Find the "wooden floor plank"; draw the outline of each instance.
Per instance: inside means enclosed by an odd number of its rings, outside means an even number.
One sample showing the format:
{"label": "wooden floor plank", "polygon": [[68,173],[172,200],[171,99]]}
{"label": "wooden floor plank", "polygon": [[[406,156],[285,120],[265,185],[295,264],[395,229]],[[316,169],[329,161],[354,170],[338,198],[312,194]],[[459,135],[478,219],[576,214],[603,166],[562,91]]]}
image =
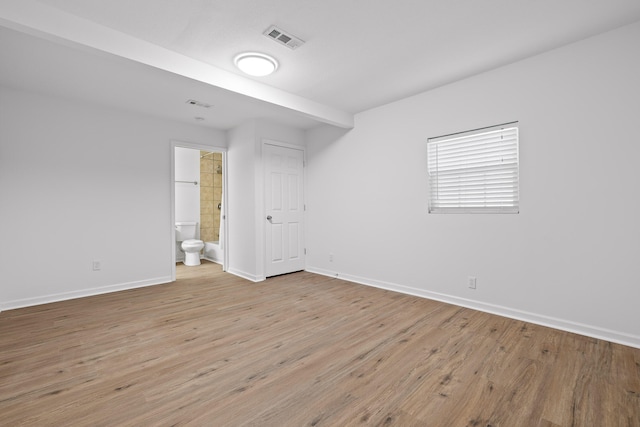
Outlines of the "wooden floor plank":
{"label": "wooden floor plank", "polygon": [[197,267],[177,266],[178,282],[26,308],[0,312],[0,424],[14,426],[68,425],[73,426],[354,426],[640,426],[640,350],[429,300],[350,283],[305,272],[281,276],[256,284],[222,272],[219,265],[206,262]]}

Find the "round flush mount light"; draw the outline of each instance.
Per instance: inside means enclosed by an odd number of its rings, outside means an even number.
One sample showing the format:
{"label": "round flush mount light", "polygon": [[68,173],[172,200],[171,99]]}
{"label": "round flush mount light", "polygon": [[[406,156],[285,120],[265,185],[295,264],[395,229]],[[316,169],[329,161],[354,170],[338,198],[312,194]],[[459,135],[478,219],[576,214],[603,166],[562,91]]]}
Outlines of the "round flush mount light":
{"label": "round flush mount light", "polygon": [[235,57],[234,62],[235,64],[240,70],[249,75],[259,77],[266,76],[273,73],[278,67],[278,62],[271,56],[265,54],[252,52],[240,53]]}

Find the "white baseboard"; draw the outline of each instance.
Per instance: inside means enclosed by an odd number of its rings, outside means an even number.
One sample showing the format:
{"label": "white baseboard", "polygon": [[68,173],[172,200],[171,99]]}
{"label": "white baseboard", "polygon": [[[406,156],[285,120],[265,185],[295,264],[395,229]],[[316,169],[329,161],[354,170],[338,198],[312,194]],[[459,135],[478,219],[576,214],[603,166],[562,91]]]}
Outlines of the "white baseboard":
{"label": "white baseboard", "polygon": [[306,271],[347,281],[438,301],[514,319],[573,333],[620,344],[640,349],[640,336],[620,332],[598,327],[562,319],[519,310],[511,308],[429,291],[405,286],[356,276],[348,275],[313,267],[307,267]]}
{"label": "white baseboard", "polygon": [[266,280],[267,279],[263,276],[258,276],[235,269],[231,268],[229,268],[226,272],[237,276],[251,281],[254,282],[258,282]]}
{"label": "white baseboard", "polygon": [[5,302],[0,305],[0,311],[8,310],[38,305],[67,300],[126,290],[131,289],[168,283],[172,281],[170,275],[157,278],[131,282],[95,288],[84,289],[76,291],[53,294],[31,298],[22,299]]}

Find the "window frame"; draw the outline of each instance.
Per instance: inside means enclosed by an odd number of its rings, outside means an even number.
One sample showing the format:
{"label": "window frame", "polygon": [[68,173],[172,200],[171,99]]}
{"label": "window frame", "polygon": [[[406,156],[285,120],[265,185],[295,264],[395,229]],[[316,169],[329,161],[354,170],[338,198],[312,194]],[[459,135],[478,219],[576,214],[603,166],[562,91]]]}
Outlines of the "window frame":
{"label": "window frame", "polygon": [[[467,213],[476,214],[480,213],[489,214],[497,213],[502,214],[518,214],[520,210],[520,175],[519,152],[520,139],[519,134],[519,121],[515,121],[507,123],[429,138],[427,142],[427,165],[428,187],[428,213],[433,214]],[[515,134],[512,142],[515,146],[510,153],[515,155],[515,161],[506,162],[504,167],[499,167],[501,172],[512,170],[515,174],[512,180],[505,183],[511,183],[513,188],[510,193],[513,203],[511,204],[498,205],[494,203],[490,205],[479,205],[447,206],[441,206],[444,202],[436,199],[439,186],[433,182],[444,174],[435,175],[440,171],[432,171],[432,159],[435,148],[438,144],[466,144],[462,142],[456,142],[477,135],[487,135],[502,130],[507,130]],[[492,186],[490,181],[485,179],[478,182],[477,186]],[[470,203],[488,203],[488,198],[480,197]],[[470,172],[463,167],[458,175],[459,178]],[[495,166],[484,165],[485,173],[490,169],[494,170]],[[455,175],[455,169],[445,169],[450,175]],[[477,143],[480,139],[473,140],[465,141],[469,144]],[[467,193],[468,200],[472,200],[472,193]],[[464,197],[464,185],[459,192]],[[498,191],[494,187],[493,196]],[[467,153],[460,157],[472,155]],[[435,162],[438,163],[439,157]]]}

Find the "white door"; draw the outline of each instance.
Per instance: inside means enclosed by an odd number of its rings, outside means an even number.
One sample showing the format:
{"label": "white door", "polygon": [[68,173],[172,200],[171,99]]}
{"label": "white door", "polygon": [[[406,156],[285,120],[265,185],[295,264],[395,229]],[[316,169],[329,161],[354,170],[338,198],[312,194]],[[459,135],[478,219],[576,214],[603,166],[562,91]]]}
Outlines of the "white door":
{"label": "white door", "polygon": [[303,151],[285,147],[265,144],[263,152],[265,175],[265,193],[266,251],[265,255],[266,259],[265,271],[267,277],[303,270],[305,265],[304,252],[303,220],[304,216],[303,189]]}

